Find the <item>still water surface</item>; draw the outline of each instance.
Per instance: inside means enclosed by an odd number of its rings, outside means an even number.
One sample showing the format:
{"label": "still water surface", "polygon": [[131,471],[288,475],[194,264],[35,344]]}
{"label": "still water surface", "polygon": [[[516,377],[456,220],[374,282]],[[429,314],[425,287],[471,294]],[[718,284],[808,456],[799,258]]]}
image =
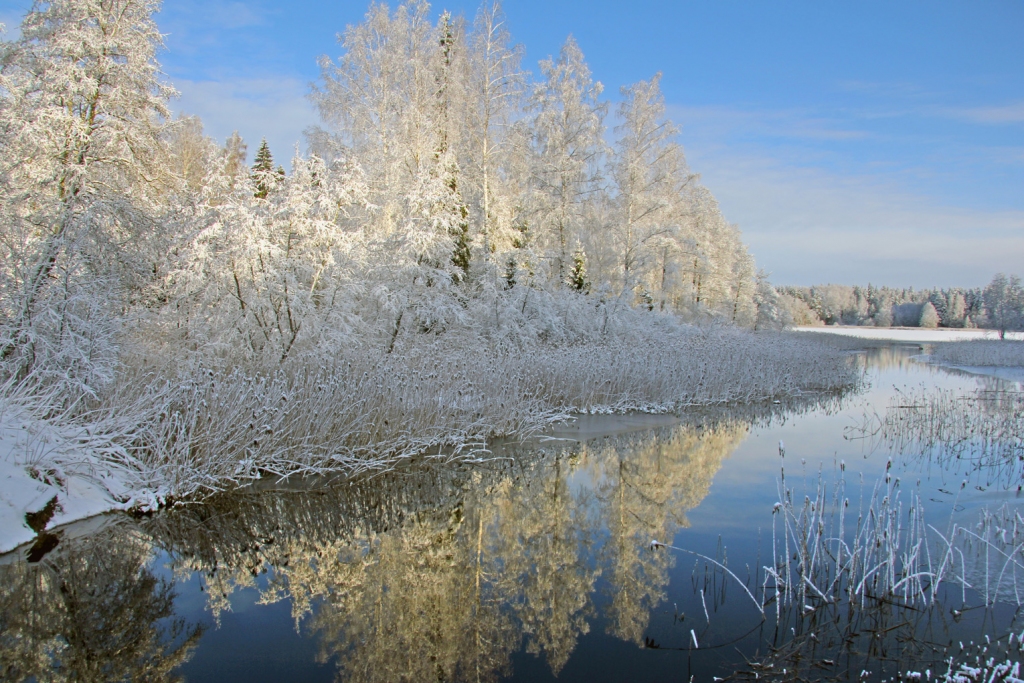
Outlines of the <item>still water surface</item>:
{"label": "still water surface", "polygon": [[[763,566],[772,564],[773,507],[780,499],[780,468],[798,497],[813,496],[817,482],[844,476],[851,501],[886,474],[886,466],[919,494],[929,521],[939,527],[974,520],[980,509],[1019,504],[1019,473],[916,452],[897,453],[858,436],[858,426],[912,392],[1018,390],[1018,385],[940,370],[911,360],[918,346],[878,347],[860,355],[867,383],[862,391],[846,397],[809,397],[802,402],[679,416],[587,416],[528,444],[496,444],[491,462],[478,465],[422,465],[360,481],[310,482],[237,492],[135,521],[118,516],[91,533],[66,532],[55,549],[35,564],[10,557],[0,568],[0,659],[6,678],[158,679],[176,675],[190,681],[450,681],[690,681],[752,673],[751,664],[774,652],[779,669],[796,661],[802,676],[847,679],[866,671],[876,680],[943,660],[950,645],[1021,631],[1014,600],[964,611],[984,599],[959,587],[932,609],[803,612],[804,606],[760,609],[742,587],[765,600]],[[650,549],[654,539],[685,550]],[[834,622],[827,634],[815,620]]]}

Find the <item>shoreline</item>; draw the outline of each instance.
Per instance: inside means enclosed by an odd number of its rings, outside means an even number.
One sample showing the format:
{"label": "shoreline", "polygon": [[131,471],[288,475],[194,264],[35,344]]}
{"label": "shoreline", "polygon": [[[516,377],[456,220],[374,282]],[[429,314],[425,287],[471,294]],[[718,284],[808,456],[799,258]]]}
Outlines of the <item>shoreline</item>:
{"label": "shoreline", "polygon": [[[975,328],[966,329],[956,328],[923,328],[897,327],[883,328],[859,326],[830,325],[832,326],[800,326],[792,328],[794,332],[828,334],[871,340],[881,340],[897,342],[931,343],[987,339],[998,340],[998,332],[994,330]],[[1006,339],[1024,340],[1024,332],[1007,332]]]}

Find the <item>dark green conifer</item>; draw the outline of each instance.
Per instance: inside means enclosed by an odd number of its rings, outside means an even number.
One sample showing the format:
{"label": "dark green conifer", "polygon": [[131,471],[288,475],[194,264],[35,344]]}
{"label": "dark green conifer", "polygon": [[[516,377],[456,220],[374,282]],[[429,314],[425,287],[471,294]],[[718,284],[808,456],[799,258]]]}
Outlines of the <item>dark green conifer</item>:
{"label": "dark green conifer", "polygon": [[[272,188],[274,168],[273,158],[265,137],[261,142],[260,146],[256,154],[251,176],[255,186],[254,197],[261,199],[265,199]],[[284,171],[279,166],[279,174],[283,177]]]}
{"label": "dark green conifer", "polygon": [[459,218],[458,222],[450,227],[449,231],[454,243],[451,259],[453,265],[463,271],[456,277],[457,281],[463,281],[467,279],[469,274],[471,255],[469,244],[469,224],[468,217],[469,213],[467,205],[462,200],[457,185],[456,175],[452,174],[450,178],[449,187],[456,202],[456,213]]}
{"label": "dark green conifer", "polygon": [[590,288],[590,284],[586,276],[586,271],[585,254],[582,248],[578,247],[573,255],[573,267],[568,277],[567,284],[574,290],[585,294],[589,293]]}
{"label": "dark green conifer", "polygon": [[516,279],[518,264],[514,255],[510,255],[506,263],[506,267],[504,279],[505,279],[505,289],[513,289],[516,284]]}

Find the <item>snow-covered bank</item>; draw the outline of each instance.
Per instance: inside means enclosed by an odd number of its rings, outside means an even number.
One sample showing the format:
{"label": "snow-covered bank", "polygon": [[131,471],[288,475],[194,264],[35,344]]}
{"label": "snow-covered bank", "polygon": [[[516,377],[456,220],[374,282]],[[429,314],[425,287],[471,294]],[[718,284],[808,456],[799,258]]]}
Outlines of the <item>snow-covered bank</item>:
{"label": "snow-covered bank", "polygon": [[[3,550],[32,537],[24,516],[56,497],[60,508],[50,523],[61,523],[109,509],[153,508],[173,500],[194,499],[267,477],[387,470],[405,459],[423,457],[487,457],[486,444],[496,436],[524,437],[573,414],[638,411],[665,412],[692,406],[751,403],[817,395],[830,396],[855,386],[858,377],[845,353],[815,338],[785,333],[753,333],[729,327],[704,328],[682,325],[668,317],[633,327],[630,332],[566,345],[532,344],[520,349],[499,349],[465,335],[420,336],[391,353],[354,352],[316,365],[305,363],[262,374],[234,369],[178,368],[178,375],[125,367],[117,383],[85,412],[63,415],[55,423],[44,399],[9,397],[5,417],[4,464],[8,485],[0,491],[5,506]],[[42,481],[30,477],[32,467]]]}
{"label": "snow-covered bank", "polygon": [[799,333],[813,332],[869,340],[935,344],[929,356],[920,355],[919,360],[957,371],[1015,382],[1024,382],[1024,332],[1006,332],[1006,339],[999,339],[996,330],[970,329],[959,329],[883,328],[844,326],[795,327]]}
{"label": "snow-covered bank", "polygon": [[[109,491],[123,488],[96,457],[72,443],[59,429],[13,410],[0,410],[0,554],[35,539],[37,531],[84,519],[122,507]],[[59,463],[67,463],[73,466],[66,469]]]}
{"label": "snow-covered bank", "polygon": [[[998,334],[995,330],[979,329],[925,328],[884,328],[860,326],[834,326],[802,326],[794,328],[798,332],[804,333],[808,332],[840,335],[865,339],[921,343],[931,343],[989,339],[998,339]],[[1010,339],[1024,339],[1024,333],[1008,332],[1006,336]]]}
{"label": "snow-covered bank", "polygon": [[1024,382],[1024,342],[1017,339],[985,339],[936,343],[931,349],[930,355],[922,357],[934,365],[971,374],[992,377],[1011,382]]}

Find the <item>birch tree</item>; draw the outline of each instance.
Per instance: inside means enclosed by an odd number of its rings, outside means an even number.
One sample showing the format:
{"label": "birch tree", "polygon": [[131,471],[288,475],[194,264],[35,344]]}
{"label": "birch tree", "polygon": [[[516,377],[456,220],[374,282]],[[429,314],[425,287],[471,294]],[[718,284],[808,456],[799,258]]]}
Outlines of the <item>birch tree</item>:
{"label": "birch tree", "polygon": [[516,201],[507,201],[508,195],[515,194],[501,171],[508,170],[510,156],[515,151],[510,129],[525,91],[526,75],[521,69],[522,48],[513,44],[500,3],[493,1],[483,5],[477,13],[469,46],[469,77],[467,119],[470,135],[466,153],[468,170],[474,186],[473,194],[478,208],[477,228],[485,261],[501,246],[506,247],[511,239],[508,234],[514,221],[514,211],[509,211]]}
{"label": "birch tree", "polygon": [[582,52],[571,35],[562,48],[557,60],[547,59],[539,64],[545,81],[535,87],[532,104],[535,113],[532,123],[535,154],[533,177],[536,189],[536,201],[533,207],[536,218],[537,234],[552,264],[551,275],[559,284],[565,281],[571,246],[576,238],[586,243],[584,225],[588,201],[594,200],[602,185],[600,163],[604,150],[603,142],[605,106],[597,100],[603,90],[602,83],[593,81]]}
{"label": "birch tree", "polygon": [[432,163],[438,151],[438,76],[442,53],[438,31],[429,19],[429,5],[424,1],[410,0],[392,12],[386,5],[374,4],[370,8],[363,23],[350,27],[339,37],[344,53],[336,64],[326,56],[320,59],[322,84],[311,95],[329,131],[314,131],[313,144],[322,152],[349,156],[365,170],[372,192],[372,202],[380,207],[374,227],[385,232],[397,229],[409,216],[406,196],[419,182],[424,165]]}
{"label": "birch tree", "polygon": [[[4,214],[0,231],[3,306],[0,357],[23,375],[31,371],[43,354],[62,355],[61,365],[90,366],[96,341],[90,315],[82,316],[83,308],[108,309],[132,287],[149,277],[157,249],[153,249],[152,191],[161,170],[161,130],[168,113],[166,102],[174,90],[160,83],[156,52],[162,41],[152,17],[160,4],[153,0],[38,0],[24,19],[18,40],[0,45],[0,146],[0,200]],[[105,293],[83,301],[83,289],[104,283]]]}
{"label": "birch tree", "polygon": [[753,299],[755,291],[755,270],[753,261],[741,239],[739,229],[725,220],[717,201],[707,188],[697,185],[688,191],[689,199],[688,215],[681,232],[682,269],[686,276],[681,283],[682,291],[677,300],[680,308],[693,311],[721,315],[733,321],[754,324]]}
{"label": "birch tree", "polygon": [[988,327],[998,330],[1000,339],[1005,338],[1006,331],[1024,329],[1024,289],[1018,276],[1014,275],[1007,276],[1002,273],[997,273],[985,288],[983,294],[984,306],[988,321]]}
{"label": "birch tree", "polygon": [[675,140],[678,130],[664,116],[664,102],[659,87],[660,73],[649,81],[642,81],[622,90],[623,100],[619,106],[619,116],[622,122],[615,130],[619,133],[612,165],[612,177],[616,191],[611,245],[618,258],[618,269],[623,291],[629,291],[642,286],[663,288],[664,272],[668,264],[661,263],[662,274],[656,272],[659,253],[666,254],[666,243],[676,236],[684,207],[684,190],[695,178],[688,170],[682,149]]}

